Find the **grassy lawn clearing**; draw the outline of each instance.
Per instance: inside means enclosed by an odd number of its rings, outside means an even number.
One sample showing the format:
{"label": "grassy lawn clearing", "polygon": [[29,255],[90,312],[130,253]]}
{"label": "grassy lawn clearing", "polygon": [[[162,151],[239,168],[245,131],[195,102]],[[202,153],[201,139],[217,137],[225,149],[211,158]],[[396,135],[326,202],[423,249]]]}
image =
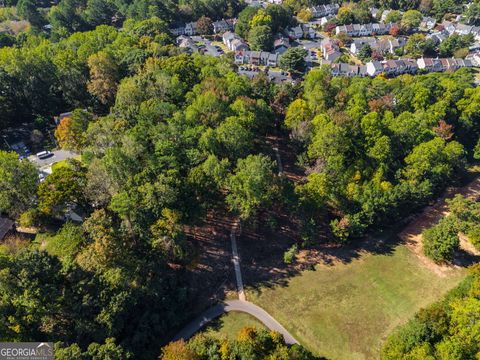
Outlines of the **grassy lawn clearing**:
{"label": "grassy lawn clearing", "polygon": [[305,346],[315,353],[331,359],[377,359],[383,339],[396,327],[411,318],[417,310],[435,301],[460,282],[466,271],[462,269],[456,269],[441,277],[423,266],[419,259],[404,245],[398,245],[390,255],[365,254],[347,264],[338,263],[332,266],[317,265],[315,271],[306,271],[289,279],[288,286],[268,288],[248,289],[247,299],[262,307],[281,323]]}
{"label": "grassy lawn clearing", "polygon": [[[52,171],[53,171],[57,170],[61,168],[68,167],[69,165],[67,158],[66,160],[62,160],[57,162],[53,164],[52,165]],[[81,161],[81,156],[79,155],[73,158],[74,160]]]}
{"label": "grassy lawn clearing", "polygon": [[247,327],[265,328],[265,326],[255,318],[249,314],[238,312],[229,312],[207,326],[203,331],[205,333],[217,337],[221,337],[226,336],[227,338],[232,340],[237,338],[238,332],[244,327],[249,326]]}

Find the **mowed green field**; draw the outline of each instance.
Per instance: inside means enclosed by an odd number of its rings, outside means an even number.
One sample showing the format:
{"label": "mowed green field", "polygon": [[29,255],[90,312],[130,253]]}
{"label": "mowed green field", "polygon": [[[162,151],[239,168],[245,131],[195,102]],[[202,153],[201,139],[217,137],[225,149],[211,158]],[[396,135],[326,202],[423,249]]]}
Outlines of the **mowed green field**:
{"label": "mowed green field", "polygon": [[205,334],[210,335],[221,338],[222,337],[226,337],[231,340],[236,339],[239,332],[243,327],[248,327],[265,328],[265,326],[255,318],[249,314],[238,312],[231,312],[222,316],[218,319],[208,325],[203,331]]}
{"label": "mowed green field", "polygon": [[[381,345],[386,336],[397,326],[407,321],[416,311],[440,298],[449,290],[457,285],[465,275],[465,269],[453,270],[443,277],[424,267],[418,258],[405,245],[399,245],[390,255],[378,255],[366,254],[347,264],[336,264],[332,266],[318,265],[315,271],[306,271],[289,279],[288,285],[283,287],[279,286],[271,288],[249,289],[247,293],[247,299],[264,308],[283,325],[305,346],[316,354],[332,359],[377,359]],[[226,325],[225,331],[230,331]]]}

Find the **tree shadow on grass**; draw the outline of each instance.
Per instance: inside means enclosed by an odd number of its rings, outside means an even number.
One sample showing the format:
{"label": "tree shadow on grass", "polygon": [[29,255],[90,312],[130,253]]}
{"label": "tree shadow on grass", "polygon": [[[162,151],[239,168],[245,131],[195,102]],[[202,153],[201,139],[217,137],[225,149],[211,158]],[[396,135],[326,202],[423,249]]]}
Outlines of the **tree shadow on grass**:
{"label": "tree shadow on grass", "polygon": [[304,248],[300,248],[295,260],[291,265],[284,262],[284,253],[295,244],[301,244],[299,237],[299,232],[294,220],[285,214],[280,220],[281,225],[274,231],[259,227],[255,229],[244,229],[238,243],[244,280],[247,286],[255,288],[263,287],[286,286],[290,278],[299,274],[303,271],[315,271],[315,265],[333,266],[340,264],[347,264],[358,259],[368,253],[373,254],[392,255],[401,241],[396,234],[397,226],[385,231],[376,233],[364,238],[355,240],[347,244],[332,243],[330,233],[319,234],[317,243]]}

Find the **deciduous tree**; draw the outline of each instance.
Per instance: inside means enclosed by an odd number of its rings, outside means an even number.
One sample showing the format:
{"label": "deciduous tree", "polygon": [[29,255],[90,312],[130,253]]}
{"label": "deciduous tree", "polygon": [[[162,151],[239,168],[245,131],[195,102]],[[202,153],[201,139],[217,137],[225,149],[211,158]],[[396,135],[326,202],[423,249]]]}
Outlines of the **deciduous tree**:
{"label": "deciduous tree", "polygon": [[77,109],[73,112],[71,116],[65,117],[61,120],[55,131],[55,136],[59,144],[64,149],[81,151],[86,139],[86,131],[90,122],[93,120],[92,115],[85,111]]}
{"label": "deciduous tree", "polygon": [[292,72],[300,72],[304,71],[306,66],[305,57],[307,54],[306,50],[299,47],[292,47],[287,50],[280,58],[279,64],[281,68],[287,71]]}
{"label": "deciduous tree", "polygon": [[231,174],[227,180],[227,187],[229,191],[226,200],[232,210],[237,213],[244,220],[248,220],[252,218],[259,209],[268,207],[271,203],[277,191],[276,179],[274,173],[274,164],[269,158],[263,155],[249,155],[247,158],[239,160],[233,174]]}
{"label": "deciduous tree", "polygon": [[270,51],[273,46],[273,40],[272,29],[267,25],[261,25],[259,26],[252,27],[248,34],[248,38],[251,48],[254,50]]}
{"label": "deciduous tree", "polygon": [[102,104],[108,105],[113,103],[117,89],[119,78],[119,69],[113,57],[109,52],[101,51],[89,57],[88,63],[90,74],[90,81],[88,84],[88,88],[89,92],[97,97]]}
{"label": "deciduous tree", "polygon": [[17,154],[13,152],[8,152],[0,151],[0,213],[5,212],[14,219],[23,212],[33,205],[36,190],[38,182],[38,172],[34,165],[27,160],[19,160]]}

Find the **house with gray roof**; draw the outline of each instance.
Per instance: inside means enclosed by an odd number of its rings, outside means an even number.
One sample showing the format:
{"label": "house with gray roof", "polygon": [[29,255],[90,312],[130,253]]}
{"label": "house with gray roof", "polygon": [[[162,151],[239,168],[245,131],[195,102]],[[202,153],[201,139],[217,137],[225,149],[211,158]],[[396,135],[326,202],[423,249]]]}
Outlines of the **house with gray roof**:
{"label": "house with gray roof", "polygon": [[351,37],[355,37],[377,35],[384,35],[389,33],[392,28],[395,24],[391,23],[384,24],[380,23],[371,23],[367,24],[352,24],[337,26],[335,30],[336,35],[342,34],[342,33],[346,34]]}
{"label": "house with gray roof", "polygon": [[329,38],[326,38],[321,42],[320,49],[322,53],[322,57],[326,60],[333,62],[337,60],[338,58],[342,56],[342,54],[337,44],[333,40]]}
{"label": "house with gray roof", "polygon": [[222,20],[216,21],[212,23],[213,28],[213,32],[216,34],[222,34],[228,31],[233,31],[234,27],[234,19],[230,19],[230,21],[223,19]]}
{"label": "house with gray roof", "polygon": [[327,4],[323,5],[320,5],[311,7],[310,9],[313,18],[319,18],[324,17],[330,15],[335,15],[337,14],[340,7],[339,4]]}

